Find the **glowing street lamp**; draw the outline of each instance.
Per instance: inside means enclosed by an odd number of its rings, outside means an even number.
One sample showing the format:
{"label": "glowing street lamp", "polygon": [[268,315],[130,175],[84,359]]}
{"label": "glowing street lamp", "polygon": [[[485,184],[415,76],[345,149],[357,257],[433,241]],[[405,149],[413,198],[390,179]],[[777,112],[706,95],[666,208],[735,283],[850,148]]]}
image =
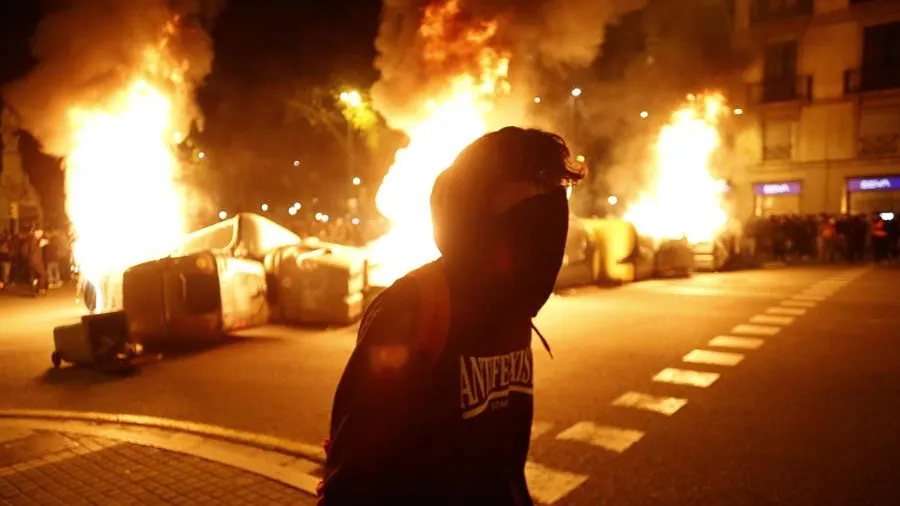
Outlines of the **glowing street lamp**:
{"label": "glowing street lamp", "polygon": [[222,220],[226,219],[228,215],[229,214],[225,211],[223,210],[218,213],[218,216],[221,221]]}
{"label": "glowing street lamp", "polygon": [[536,104],[540,104],[542,102],[542,98],[540,96],[536,96],[533,98],[533,102]]}
{"label": "glowing street lamp", "polygon": [[744,113],[743,109],[739,108],[735,108],[732,112],[736,115],[741,115]]}
{"label": "glowing street lamp", "polygon": [[205,152],[201,151],[198,154],[198,158],[200,159],[204,159],[206,155],[205,156]]}
{"label": "glowing street lamp", "polygon": [[363,103],[361,94],[355,90],[351,90],[340,93],[339,97],[341,101],[346,105],[353,108],[360,107]]}
{"label": "glowing street lamp", "polygon": [[263,203],[260,207],[260,208],[263,212],[267,212],[269,210],[269,206],[267,203]]}
{"label": "glowing street lamp", "polygon": [[298,201],[293,203],[293,207],[298,209],[302,208],[302,206],[300,202]]}
{"label": "glowing street lamp", "polygon": [[581,96],[582,92],[582,90],[581,89],[576,87],[571,90],[571,94],[573,97],[577,97]]}
{"label": "glowing street lamp", "polygon": [[607,200],[608,204],[612,206],[615,206],[618,202],[618,198],[614,195],[610,195]]}
{"label": "glowing street lamp", "polygon": [[354,225],[359,225],[360,223],[360,219],[355,217],[353,219],[352,217],[351,223]]}
{"label": "glowing street lamp", "polygon": [[641,111],[640,116],[642,119],[646,119],[649,115],[648,111]]}
{"label": "glowing street lamp", "polygon": [[292,216],[296,215],[297,211],[297,208],[295,207],[290,207],[288,211],[291,216]]}
{"label": "glowing street lamp", "polygon": [[294,160],[293,162],[293,166],[295,167],[299,167],[301,162],[298,160]]}
{"label": "glowing street lamp", "polygon": [[354,186],[358,186],[361,184],[361,180],[360,177],[357,176],[352,178],[352,183]]}
{"label": "glowing street lamp", "polygon": [[585,156],[580,154],[576,156],[576,158],[577,162],[582,163],[586,162],[585,161]]}

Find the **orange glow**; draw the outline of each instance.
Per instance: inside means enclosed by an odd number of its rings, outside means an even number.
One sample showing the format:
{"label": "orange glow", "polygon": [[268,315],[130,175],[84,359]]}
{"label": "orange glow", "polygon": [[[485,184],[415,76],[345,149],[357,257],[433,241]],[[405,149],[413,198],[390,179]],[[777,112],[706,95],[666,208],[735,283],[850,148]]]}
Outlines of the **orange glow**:
{"label": "orange glow", "polygon": [[407,147],[399,150],[376,196],[377,209],[392,223],[389,232],[369,245],[370,258],[374,268],[371,281],[374,285],[385,286],[414,269],[438,257],[439,252],[434,242],[430,206],[430,193],[435,180],[454,160],[461,150],[488,131],[487,117],[497,95],[510,92],[507,78],[509,58],[490,47],[496,32],[496,22],[475,22],[459,35],[449,28],[461,13],[457,0],[449,0],[442,4],[429,6],[425,11],[420,35],[425,41],[423,57],[438,66],[443,65],[452,54],[457,59],[471,62],[471,67],[459,71],[447,79],[445,84],[422,109],[417,118],[409,118],[407,131],[410,141]]}
{"label": "orange glow", "polygon": [[[175,120],[178,116],[175,96],[166,91],[170,86],[156,85],[148,76],[161,77],[176,87],[183,81],[181,72],[164,64],[162,52],[155,49],[147,51],[146,68],[136,72],[136,76],[127,87],[95,104],[74,107],[68,112],[73,148],[65,160],[66,208],[76,237],[73,247],[73,256],[81,274],[97,291],[97,311],[107,311],[121,308],[119,297],[122,273],[133,265],[163,257],[171,253],[179,243],[186,229],[182,196],[177,181],[180,171],[172,139],[179,137]],[[167,34],[174,28],[166,26]]]}
{"label": "orange glow", "polygon": [[723,208],[724,181],[715,178],[710,171],[711,157],[719,147],[721,142],[718,125],[724,110],[724,99],[720,94],[706,95],[701,101],[689,96],[691,104],[675,112],[670,122],[661,129],[656,146],[655,169],[655,179],[652,185],[624,215],[624,219],[634,224],[639,233],[659,240],[685,238],[692,244],[711,241],[721,232],[729,218]]}

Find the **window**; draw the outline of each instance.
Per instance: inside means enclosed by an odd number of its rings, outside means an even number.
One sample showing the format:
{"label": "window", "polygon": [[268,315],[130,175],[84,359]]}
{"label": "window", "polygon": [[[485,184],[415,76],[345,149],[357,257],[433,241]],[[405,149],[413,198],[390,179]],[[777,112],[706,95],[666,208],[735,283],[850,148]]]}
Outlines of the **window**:
{"label": "window", "polygon": [[786,100],[791,100],[798,97],[797,88],[797,41],[789,41],[771,45],[766,48],[764,55],[763,102],[772,102]]}
{"label": "window", "polygon": [[866,27],[864,34],[864,43],[862,73],[862,90],[874,90],[900,87],[900,22]]}
{"label": "window", "polygon": [[767,120],[763,125],[763,160],[789,160],[792,156],[794,122],[787,120]]}
{"label": "window", "polygon": [[886,108],[884,109],[862,109],[860,117],[858,147],[860,157],[869,157],[890,156],[898,154],[898,144],[900,144],[900,108]]}

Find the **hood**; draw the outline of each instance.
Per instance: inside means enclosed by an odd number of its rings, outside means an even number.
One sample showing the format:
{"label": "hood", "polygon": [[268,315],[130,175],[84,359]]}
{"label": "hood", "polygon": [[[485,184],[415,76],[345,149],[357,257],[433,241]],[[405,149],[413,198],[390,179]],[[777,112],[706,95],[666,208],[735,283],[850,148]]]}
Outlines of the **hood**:
{"label": "hood", "polygon": [[432,196],[432,209],[436,243],[451,274],[451,283],[464,294],[465,300],[482,311],[509,313],[525,313],[530,317],[536,315],[551,294],[563,260],[568,228],[569,213],[566,192],[562,186],[545,192],[512,190],[513,197],[499,197],[509,202],[496,211],[497,196],[511,193],[495,186],[487,192],[477,192],[474,188],[454,184],[452,174],[442,174],[435,184]]}

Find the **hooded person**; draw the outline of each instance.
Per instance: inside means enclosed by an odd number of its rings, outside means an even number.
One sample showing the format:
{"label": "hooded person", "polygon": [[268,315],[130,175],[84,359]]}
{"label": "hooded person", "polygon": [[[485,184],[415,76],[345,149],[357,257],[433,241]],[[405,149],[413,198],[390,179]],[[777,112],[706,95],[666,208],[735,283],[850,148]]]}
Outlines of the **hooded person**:
{"label": "hooded person", "polygon": [[570,152],[561,137],[546,132],[509,127],[483,136],[468,146],[436,181],[430,198],[436,241],[442,257],[408,274],[381,293],[368,307],[360,325],[358,341],[335,393],[324,478],[319,488],[320,505],[336,506],[351,505],[532,505],[524,475],[533,415],[532,319],[549,298],[563,260],[569,213],[565,187],[583,178],[570,162]]}

